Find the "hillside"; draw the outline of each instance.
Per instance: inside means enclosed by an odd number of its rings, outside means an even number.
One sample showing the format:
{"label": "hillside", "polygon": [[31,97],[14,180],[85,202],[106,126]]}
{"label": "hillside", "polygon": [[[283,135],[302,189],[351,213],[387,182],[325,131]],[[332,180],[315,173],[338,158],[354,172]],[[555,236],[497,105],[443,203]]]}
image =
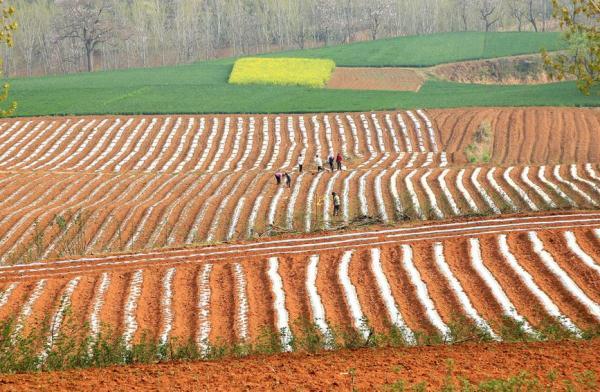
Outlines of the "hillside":
{"label": "hillside", "polygon": [[[550,84],[535,86],[483,86],[428,80],[418,93],[409,92],[327,90],[298,87],[234,86],[227,83],[234,59],[224,59],[197,63],[185,66],[98,72],[12,80],[12,98],[21,103],[17,116],[26,116],[60,114],[183,113],[256,113],[356,111],[381,110],[400,108],[443,108],[473,106],[599,106],[599,96],[583,97],[572,82]],[[536,52],[542,46],[552,49],[560,48],[557,34],[505,33],[454,33],[367,42],[299,52],[289,52],[278,54],[284,56],[330,57],[340,65],[385,66],[393,63],[434,64],[466,59]]]}

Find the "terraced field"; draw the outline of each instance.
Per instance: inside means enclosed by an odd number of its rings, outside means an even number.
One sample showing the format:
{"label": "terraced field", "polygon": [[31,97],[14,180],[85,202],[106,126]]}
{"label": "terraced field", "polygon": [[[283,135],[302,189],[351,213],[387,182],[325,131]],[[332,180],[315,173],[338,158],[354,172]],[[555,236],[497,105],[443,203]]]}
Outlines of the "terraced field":
{"label": "terraced field", "polygon": [[[282,348],[291,349],[298,319],[312,320],[325,337],[331,328],[352,326],[362,336],[397,325],[407,343],[414,344],[424,334],[451,340],[450,326],[457,316],[464,316],[493,339],[502,340],[502,324],[507,318],[521,325],[525,333],[535,336],[549,318],[575,337],[600,323],[600,214],[594,211],[600,203],[600,147],[600,112],[589,109],[473,109],[288,116],[198,116],[13,119],[0,123],[0,319],[15,317],[18,332],[31,330],[48,315],[52,322],[49,350],[69,308],[78,322],[88,324],[93,339],[107,325],[113,325],[129,346],[145,333],[163,343],[174,337],[194,339],[202,350],[217,342],[254,341],[265,327],[281,331]],[[484,121],[495,129],[488,164],[468,164],[464,151]],[[345,158],[343,171],[317,173],[311,159],[317,154],[324,158],[341,152]],[[292,172],[292,187],[276,186],[273,173],[278,170]],[[332,217],[331,191],[341,194],[341,216]],[[296,165],[303,162],[305,171],[298,174]]]}

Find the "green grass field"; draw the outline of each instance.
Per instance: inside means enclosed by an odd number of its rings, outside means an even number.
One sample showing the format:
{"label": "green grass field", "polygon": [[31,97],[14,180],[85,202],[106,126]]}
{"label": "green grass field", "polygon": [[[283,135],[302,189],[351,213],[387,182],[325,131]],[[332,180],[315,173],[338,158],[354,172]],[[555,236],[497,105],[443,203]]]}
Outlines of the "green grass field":
{"label": "green grass field", "polygon": [[500,57],[539,52],[542,47],[551,52],[564,48],[565,44],[561,37],[560,33],[550,32],[539,33],[529,32],[500,32],[496,33],[468,32],[466,33],[447,33],[418,36],[411,36],[369,41],[329,47],[277,53],[268,57],[299,57],[328,58],[334,60],[337,66],[368,66],[379,67],[390,66],[423,67],[452,62]]}
{"label": "green grass field", "polygon": [[[17,115],[22,116],[59,114],[218,113],[271,113],[380,110],[402,108],[442,108],[472,106],[600,106],[600,96],[584,97],[571,82],[531,86],[504,86],[472,85],[428,80],[418,93],[408,92],[364,91],[316,89],[301,87],[247,86],[231,85],[227,83],[235,59],[214,60],[184,66],[86,73],[49,77],[15,79],[10,81],[12,85],[11,97],[20,103]],[[394,53],[385,43],[391,41],[422,41],[414,49],[411,59],[428,58],[439,63],[450,61],[450,51],[432,51],[426,44],[429,38],[436,43],[445,36],[451,37],[464,36],[463,42],[481,42],[480,33],[434,35],[429,37],[410,37],[356,44],[325,49],[354,54],[358,58],[366,56],[363,52],[372,45],[380,49],[370,49],[371,53],[381,53],[379,62],[361,63],[356,60],[358,65],[383,65],[384,58]],[[462,55],[467,56],[476,52],[497,55],[517,54],[527,48],[534,53],[541,42],[551,43],[549,34],[534,35],[534,44],[523,43],[531,39],[531,33],[511,33],[513,46],[503,38],[491,38],[497,34],[504,37],[506,33],[491,33],[484,41],[489,43]],[[315,57],[312,50],[301,54]],[[331,55],[336,62],[341,59]]]}

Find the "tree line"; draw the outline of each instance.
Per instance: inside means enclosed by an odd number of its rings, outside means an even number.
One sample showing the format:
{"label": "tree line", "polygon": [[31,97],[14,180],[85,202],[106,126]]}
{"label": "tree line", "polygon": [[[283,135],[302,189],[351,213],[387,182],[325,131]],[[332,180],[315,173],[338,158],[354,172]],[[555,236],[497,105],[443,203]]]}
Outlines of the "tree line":
{"label": "tree line", "polygon": [[200,60],[289,49],[305,48],[396,36],[456,31],[556,30],[557,26],[551,22],[552,8],[551,0],[8,0],[16,9],[19,28],[15,35],[15,46],[3,52],[5,76],[28,76],[123,68],[182,64]]}

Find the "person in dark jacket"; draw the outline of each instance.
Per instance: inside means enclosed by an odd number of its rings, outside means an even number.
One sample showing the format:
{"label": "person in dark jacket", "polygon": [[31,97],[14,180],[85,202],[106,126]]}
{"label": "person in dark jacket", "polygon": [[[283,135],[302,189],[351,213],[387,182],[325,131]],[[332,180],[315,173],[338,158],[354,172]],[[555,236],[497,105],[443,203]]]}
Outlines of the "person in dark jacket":
{"label": "person in dark jacket", "polygon": [[338,216],[340,211],[341,203],[339,195],[338,196],[336,192],[332,192],[333,202],[334,211],[333,212],[333,216]]}
{"label": "person in dark jacket", "polygon": [[290,174],[287,172],[285,172],[284,175],[286,180],[286,184],[288,188],[291,188],[291,182],[292,180]]}
{"label": "person in dark jacket", "polygon": [[281,172],[277,172],[276,171],[275,176],[277,183],[277,185],[280,185],[281,184],[282,174]]}
{"label": "person in dark jacket", "polygon": [[334,159],[333,155],[329,155],[328,159],[329,167],[330,165],[330,169],[333,173],[334,169]]}

